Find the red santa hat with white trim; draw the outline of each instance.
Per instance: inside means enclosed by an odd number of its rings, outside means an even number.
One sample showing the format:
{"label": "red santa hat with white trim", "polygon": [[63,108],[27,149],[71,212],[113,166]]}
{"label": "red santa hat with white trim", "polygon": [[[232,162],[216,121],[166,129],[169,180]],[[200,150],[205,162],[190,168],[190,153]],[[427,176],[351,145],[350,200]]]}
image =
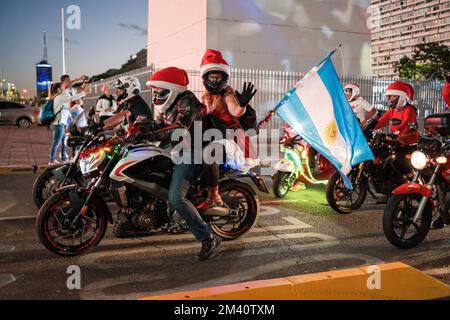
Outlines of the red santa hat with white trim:
{"label": "red santa hat with white trim", "polygon": [[201,68],[201,75],[202,77],[206,74],[213,71],[217,71],[226,73],[229,76],[231,72],[231,69],[228,63],[223,57],[221,52],[215,50],[209,49],[208,49],[205,54],[202,61]]}
{"label": "red santa hat with white trim", "polygon": [[414,100],[415,91],[413,87],[407,83],[401,81],[397,81],[397,82],[392,83],[388,88],[385,94],[385,96],[400,96],[400,97],[405,99],[407,104],[414,106],[418,103]]}
{"label": "red santa hat with white trim", "polygon": [[146,84],[150,87],[167,89],[178,93],[182,93],[186,91],[189,84],[189,79],[187,74],[185,70],[179,69],[174,67],[170,67],[161,70],[155,73],[149,80]]}

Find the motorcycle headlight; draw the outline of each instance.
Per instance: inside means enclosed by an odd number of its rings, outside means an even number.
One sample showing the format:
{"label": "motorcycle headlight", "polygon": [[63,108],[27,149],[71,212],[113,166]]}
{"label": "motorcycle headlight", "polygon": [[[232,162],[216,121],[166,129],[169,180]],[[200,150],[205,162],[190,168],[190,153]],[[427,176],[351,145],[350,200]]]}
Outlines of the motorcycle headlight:
{"label": "motorcycle headlight", "polygon": [[411,161],[412,165],[416,170],[421,171],[425,169],[428,163],[428,160],[426,154],[421,151],[416,151],[412,154],[411,159]]}

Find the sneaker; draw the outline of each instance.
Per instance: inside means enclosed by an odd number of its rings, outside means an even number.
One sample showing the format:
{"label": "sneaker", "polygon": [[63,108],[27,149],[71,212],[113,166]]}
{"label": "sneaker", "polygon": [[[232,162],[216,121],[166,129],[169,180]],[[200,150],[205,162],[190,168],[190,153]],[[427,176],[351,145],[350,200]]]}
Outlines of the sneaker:
{"label": "sneaker", "polygon": [[198,206],[197,205],[197,210],[200,212],[204,212],[212,208],[218,207],[222,207],[223,206],[223,202],[220,196],[218,197],[212,197],[211,192],[208,194],[208,198]]}
{"label": "sneaker", "polygon": [[211,257],[214,252],[221,243],[222,239],[216,235],[214,235],[212,239],[209,239],[202,242],[202,247],[200,252],[198,256],[199,261],[205,261]]}
{"label": "sneaker", "polygon": [[298,182],[292,187],[291,187],[290,191],[294,191],[292,192],[299,191],[305,191],[306,189],[306,184],[302,182]]}

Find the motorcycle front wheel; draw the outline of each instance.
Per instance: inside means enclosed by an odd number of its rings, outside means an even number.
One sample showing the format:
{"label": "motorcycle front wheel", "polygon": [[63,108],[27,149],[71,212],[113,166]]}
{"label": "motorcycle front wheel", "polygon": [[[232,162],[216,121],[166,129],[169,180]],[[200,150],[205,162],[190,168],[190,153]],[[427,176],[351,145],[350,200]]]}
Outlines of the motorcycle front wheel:
{"label": "motorcycle front wheel", "polygon": [[282,199],[285,198],[292,187],[294,183],[291,181],[293,180],[292,176],[294,175],[293,173],[289,173],[278,171],[275,175],[273,179],[273,189],[274,195],[278,198]]}
{"label": "motorcycle front wheel", "polygon": [[73,227],[69,226],[78,213],[72,210],[69,194],[61,193],[50,198],[43,206],[39,212],[36,224],[37,235],[41,243],[51,252],[57,255],[67,257],[80,255],[90,252],[94,247],[98,245],[105,235],[107,228],[108,221],[104,206],[100,201],[94,199],[88,209],[86,215],[80,217],[78,222]]}
{"label": "motorcycle front wheel", "polygon": [[396,247],[402,249],[409,249],[417,247],[427,236],[431,228],[433,211],[430,201],[428,201],[420,219],[414,224],[413,219],[416,213],[422,198],[422,196],[418,194],[410,194],[408,195],[395,195],[390,198],[384,212],[383,219],[383,227],[384,233],[389,242]]}
{"label": "motorcycle front wheel", "polygon": [[326,194],[327,202],[334,211],[340,214],[349,214],[361,208],[367,198],[368,186],[368,181],[364,176],[357,182],[357,172],[355,169],[348,177],[352,184],[354,190],[350,190],[345,187],[344,182],[339,172],[335,172],[331,177],[326,187]]}
{"label": "motorcycle front wheel", "polygon": [[220,193],[225,206],[230,209],[230,215],[226,217],[221,217],[209,222],[210,225],[214,233],[225,240],[233,240],[238,238],[249,232],[254,227],[257,222],[259,207],[259,201],[257,196],[254,192],[251,187],[244,183],[236,180],[228,180],[220,184]]}

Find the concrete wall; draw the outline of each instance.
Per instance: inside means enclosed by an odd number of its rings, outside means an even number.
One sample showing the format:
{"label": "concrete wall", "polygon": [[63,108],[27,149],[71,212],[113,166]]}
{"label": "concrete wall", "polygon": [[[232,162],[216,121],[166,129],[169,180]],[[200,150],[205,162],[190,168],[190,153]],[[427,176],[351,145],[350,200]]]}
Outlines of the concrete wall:
{"label": "concrete wall", "polygon": [[[371,74],[371,36],[367,25],[369,0],[191,0],[187,1],[165,0],[149,0],[149,62],[158,65],[172,64],[181,66],[198,67],[206,47],[223,51],[225,57],[234,68],[262,69],[306,72],[341,42],[344,46],[345,66],[345,74],[366,75]],[[338,72],[342,72],[341,59],[337,56],[336,65]]]}
{"label": "concrete wall", "polygon": [[200,63],[200,58],[206,50],[207,0],[149,0],[148,42],[148,65],[153,63],[157,66],[165,67],[170,65],[187,68],[198,68]]}

